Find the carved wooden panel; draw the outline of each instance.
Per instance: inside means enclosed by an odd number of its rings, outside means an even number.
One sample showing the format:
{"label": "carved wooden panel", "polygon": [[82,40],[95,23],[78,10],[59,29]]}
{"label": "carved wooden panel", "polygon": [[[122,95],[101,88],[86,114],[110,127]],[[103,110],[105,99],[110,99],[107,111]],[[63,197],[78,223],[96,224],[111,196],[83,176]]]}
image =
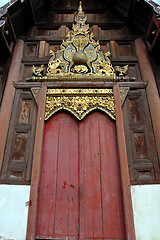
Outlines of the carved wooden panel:
{"label": "carved wooden panel", "polygon": [[25,80],[33,75],[32,69],[33,67],[33,65],[40,69],[41,65],[44,65],[44,69],[43,74],[46,75],[47,67],[48,62],[50,54],[50,50],[54,51],[55,52],[60,49],[60,45],[56,44],[51,41],[41,41],[37,42],[32,41],[28,42],[25,42],[25,48],[22,61],[19,78],[19,81],[25,81]]}
{"label": "carved wooden panel", "polygon": [[137,59],[135,54],[135,50],[133,45],[133,41],[128,41],[122,40],[120,41],[111,41],[111,49],[113,57],[120,58],[118,59],[123,59],[125,61],[127,59],[134,59],[136,61]]}
{"label": "carved wooden panel", "polygon": [[30,91],[17,90],[14,101],[13,108],[7,140],[2,169],[1,178],[1,183],[24,184],[30,184],[31,174],[32,159],[34,144],[34,140],[36,121],[36,117],[37,107]]}
{"label": "carved wooden panel", "polygon": [[160,178],[159,164],[158,159],[152,126],[146,97],[145,90],[134,90],[130,91],[126,100],[124,104],[123,109],[125,128],[126,140],[128,159],[130,174],[131,183],[134,184],[155,183],[159,182]]}
{"label": "carved wooden panel", "polygon": [[38,55],[39,47],[39,43],[37,42],[27,42],[25,43],[24,52],[24,56],[33,57],[37,57]]}

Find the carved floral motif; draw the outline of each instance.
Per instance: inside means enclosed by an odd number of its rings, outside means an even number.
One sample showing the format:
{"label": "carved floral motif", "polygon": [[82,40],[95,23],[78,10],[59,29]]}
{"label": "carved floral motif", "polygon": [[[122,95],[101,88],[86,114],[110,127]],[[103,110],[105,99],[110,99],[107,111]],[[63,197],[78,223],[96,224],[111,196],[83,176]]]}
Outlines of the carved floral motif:
{"label": "carved floral motif", "polygon": [[[53,114],[62,109],[64,109],[70,112],[77,118],[81,120],[90,112],[96,109],[102,110],[104,112],[108,114],[111,118],[115,120],[115,114],[114,99],[113,90],[111,89],[81,89],[76,88],[76,89],[47,89],[46,103],[45,120],[49,119]],[[120,89],[121,100],[122,104],[127,94],[129,89],[127,88],[122,88],[124,89]],[[38,104],[39,98],[39,89],[34,89],[33,87],[32,92]]]}

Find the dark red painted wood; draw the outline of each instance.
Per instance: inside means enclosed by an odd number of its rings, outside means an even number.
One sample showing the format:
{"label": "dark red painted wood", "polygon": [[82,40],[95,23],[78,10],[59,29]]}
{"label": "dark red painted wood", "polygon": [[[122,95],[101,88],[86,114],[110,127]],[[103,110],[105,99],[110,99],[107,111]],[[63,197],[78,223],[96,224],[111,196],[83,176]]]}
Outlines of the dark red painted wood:
{"label": "dark red painted wood", "polygon": [[68,236],[78,238],[78,169],[78,122],[72,117],[66,113],[58,113],[45,124],[44,139],[42,159],[42,169],[39,193],[38,219],[37,222],[37,236],[47,236],[56,237],[64,239]]}
{"label": "dark red painted wood", "polygon": [[111,119],[101,112],[94,112],[88,115],[83,121],[79,122],[72,116],[66,113],[62,112],[52,117],[45,125],[44,140],[42,160],[42,170],[39,193],[39,201],[37,227],[37,235],[40,237],[49,237],[65,239],[66,237],[80,239],[124,239],[124,226],[122,202],[122,196],[120,178],[115,124]]}
{"label": "dark red painted wood", "polygon": [[80,156],[80,196],[80,239],[125,239],[124,228],[124,223],[122,201],[122,196],[120,179],[119,164],[115,124],[110,118],[103,114],[98,112],[94,112],[86,117],[80,124],[79,128],[80,136],[79,134]]}

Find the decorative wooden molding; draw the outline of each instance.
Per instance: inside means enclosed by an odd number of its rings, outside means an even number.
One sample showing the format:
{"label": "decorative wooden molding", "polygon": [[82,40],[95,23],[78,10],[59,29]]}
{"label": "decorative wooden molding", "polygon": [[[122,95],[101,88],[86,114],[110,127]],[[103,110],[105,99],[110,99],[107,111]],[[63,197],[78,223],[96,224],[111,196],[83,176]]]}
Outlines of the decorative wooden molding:
{"label": "decorative wooden molding", "polygon": [[124,210],[125,220],[126,236],[126,240],[135,240],[135,235],[134,224],[133,213],[131,196],[130,187],[129,173],[127,157],[126,145],[124,131],[123,117],[122,112],[120,96],[120,91],[119,84],[117,84],[114,88],[115,109],[116,111],[116,124],[117,132],[118,148],[119,152],[120,168],[121,174],[122,188],[123,196]]}
{"label": "decorative wooden molding", "polygon": [[[84,82],[86,83],[80,82],[44,82],[44,85],[48,88],[84,88],[88,87],[89,88],[112,88],[118,83],[114,82],[93,82]],[[132,89],[142,89],[146,88],[148,83],[146,82],[120,82],[119,85],[121,87],[128,87]],[[14,87],[18,89],[20,88],[21,89],[29,88],[40,87],[42,83],[38,82],[14,82]]]}

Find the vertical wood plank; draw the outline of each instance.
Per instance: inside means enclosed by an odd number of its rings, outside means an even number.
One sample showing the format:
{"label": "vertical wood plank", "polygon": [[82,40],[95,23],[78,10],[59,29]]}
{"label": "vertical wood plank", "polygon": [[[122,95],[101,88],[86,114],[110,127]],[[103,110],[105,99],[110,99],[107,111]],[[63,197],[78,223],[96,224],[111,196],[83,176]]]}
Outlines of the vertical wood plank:
{"label": "vertical wood plank", "polygon": [[93,32],[95,37],[99,37],[99,29],[98,25],[93,25],[92,28],[93,28]]}
{"label": "vertical wood plank", "polygon": [[28,223],[27,228],[27,235],[26,240],[35,240],[36,230],[37,211],[38,201],[38,191],[40,178],[41,166],[41,155],[42,151],[43,135],[44,125],[45,109],[46,93],[47,89],[45,85],[43,84],[42,84],[40,92],[40,96],[38,110],[37,122],[36,131],[35,142],[33,158],[32,172],[31,183],[30,199],[29,204]]}
{"label": "vertical wood plank", "polygon": [[57,165],[59,142],[59,131],[60,125],[56,115],[55,117],[54,115],[55,121],[53,121],[52,117],[50,120],[45,123],[44,134],[43,147],[42,158],[41,175],[39,191],[39,195],[38,202],[39,202],[38,207],[37,226],[36,235],[42,235],[51,234],[52,236],[54,229],[54,218],[56,198],[56,189],[57,169]]}
{"label": "vertical wood plank", "polygon": [[61,113],[60,125],[59,140],[59,144],[58,165],[57,172],[58,176],[57,181],[56,206],[55,213],[55,219],[54,236],[63,237],[61,236],[67,237],[78,238],[78,121],[69,115],[65,113]]}
{"label": "vertical wood plank", "polygon": [[88,116],[80,123],[80,138],[79,139],[80,148],[79,152],[82,151],[80,160],[80,201],[80,239],[103,238],[102,214],[101,195],[100,169],[99,143],[98,121],[97,116],[93,113]]}
{"label": "vertical wood plank", "polygon": [[45,50],[45,41],[40,41],[39,52],[38,56],[39,58],[43,58]]}
{"label": "vertical wood plank", "polygon": [[111,49],[111,50],[112,57],[115,57],[116,59],[117,56],[116,43],[115,41],[110,41]]}
{"label": "vertical wood plank", "polygon": [[140,38],[139,38],[135,40],[135,47],[136,53],[138,60],[139,65],[142,78],[143,81],[148,81],[148,85],[146,89],[147,93],[150,110],[152,119],[153,126],[155,137],[159,159],[160,159],[160,123],[159,125],[160,117],[160,100],[153,71],[152,70],[152,69],[147,51],[146,47],[142,39]]}
{"label": "vertical wood plank", "polygon": [[115,122],[108,117],[104,115],[99,119],[99,136],[100,148],[99,153],[100,151],[101,167],[101,183],[102,195],[103,217],[103,222],[104,236],[112,239],[121,239],[119,238],[125,239],[124,222],[124,217],[122,197],[122,192],[120,174],[119,161],[118,152],[117,139]]}
{"label": "vertical wood plank", "polygon": [[17,40],[13,54],[11,63],[7,79],[5,90],[1,107],[0,116],[0,161],[0,173],[1,171],[3,157],[6,141],[8,130],[10,119],[13,101],[15,90],[15,89],[13,86],[13,81],[18,81],[21,63],[21,60],[23,55],[24,41],[22,40]]}
{"label": "vertical wood plank", "polygon": [[119,84],[117,83],[113,90],[114,90],[115,107],[116,113],[116,121],[117,135],[118,145],[119,155],[121,174],[122,187],[123,197],[124,208],[125,218],[126,238],[128,240],[135,240],[135,235],[134,224],[133,213],[131,196],[129,174],[127,157],[126,146],[124,131],[123,119],[120,96]]}

